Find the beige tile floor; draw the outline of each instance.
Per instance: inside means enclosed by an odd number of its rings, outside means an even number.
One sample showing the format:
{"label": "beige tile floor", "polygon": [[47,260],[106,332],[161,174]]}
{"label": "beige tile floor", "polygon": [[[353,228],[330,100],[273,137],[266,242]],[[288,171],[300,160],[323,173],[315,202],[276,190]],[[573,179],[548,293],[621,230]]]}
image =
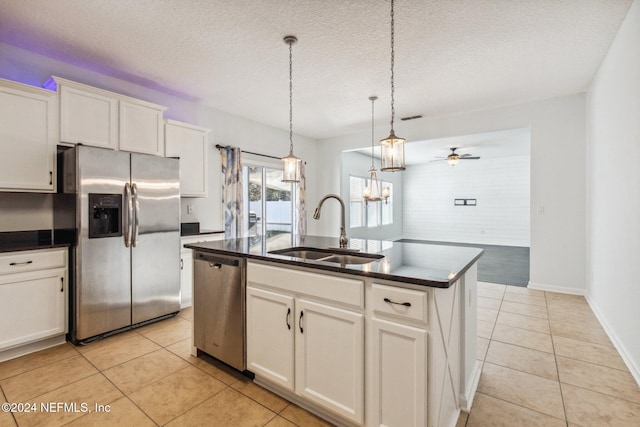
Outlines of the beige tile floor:
{"label": "beige tile floor", "polygon": [[478,358],[483,365],[479,386],[471,412],[460,416],[457,426],[633,426],[640,427],[640,389],[583,297],[531,290],[525,288],[480,282],[478,288],[478,325],[477,338]]}
{"label": "beige tile floor", "polygon": [[[19,426],[219,426],[261,426],[276,427],[299,426],[326,426],[330,425],[312,414],[254,384],[244,376],[212,359],[195,358],[190,355],[192,309],[185,309],[176,317],[80,347],[66,344],[5,362],[0,363],[0,402],[35,402],[39,412],[6,413],[0,411],[0,427]],[[40,412],[40,403],[47,402],[77,403],[77,411],[61,408],[56,412]],[[95,404],[109,406],[109,412],[96,412]],[[81,403],[86,404],[91,413],[85,413]]]}
{"label": "beige tile floor", "polygon": [[[47,402],[78,403],[78,411],[22,413],[0,413],[0,426],[150,426],[159,425],[182,426],[323,426],[328,424],[304,410],[255,385],[245,377],[211,359],[194,358],[190,354],[191,309],[185,309],[176,317],[81,347],[66,344],[6,362],[0,363],[0,402]],[[589,308],[584,298],[480,282],[478,305],[478,358],[484,366],[471,414],[461,414],[457,426],[640,426],[640,390]],[[109,412],[95,412],[95,404],[109,406]],[[83,413],[82,402],[93,412]]]}

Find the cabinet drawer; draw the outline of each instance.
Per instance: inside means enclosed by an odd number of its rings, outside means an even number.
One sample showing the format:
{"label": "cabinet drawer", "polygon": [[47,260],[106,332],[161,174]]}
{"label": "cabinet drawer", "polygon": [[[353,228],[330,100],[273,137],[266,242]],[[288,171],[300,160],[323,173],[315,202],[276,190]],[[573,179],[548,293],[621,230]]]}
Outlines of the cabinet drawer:
{"label": "cabinet drawer", "polygon": [[373,308],[374,312],[427,323],[427,292],[407,289],[377,284],[372,284]]}
{"label": "cabinet drawer", "polygon": [[56,250],[44,250],[28,251],[12,252],[4,254],[0,254],[0,274],[8,274],[52,268],[65,267],[66,265],[67,249],[58,249]]}
{"label": "cabinet drawer", "polygon": [[360,308],[364,307],[364,286],[362,281],[323,274],[317,274],[298,270],[248,262],[247,273],[247,283],[265,285],[277,289],[299,294],[311,296],[335,302],[339,302]]}

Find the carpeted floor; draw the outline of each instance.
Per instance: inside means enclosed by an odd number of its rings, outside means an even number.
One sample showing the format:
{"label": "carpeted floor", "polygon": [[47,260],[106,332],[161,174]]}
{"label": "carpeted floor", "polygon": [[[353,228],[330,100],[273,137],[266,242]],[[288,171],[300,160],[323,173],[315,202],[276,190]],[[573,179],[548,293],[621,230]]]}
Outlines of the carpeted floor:
{"label": "carpeted floor", "polygon": [[475,247],[483,249],[484,253],[478,262],[478,281],[511,285],[526,287],[529,281],[530,267],[529,261],[530,247],[502,246],[431,241],[411,239],[401,239],[397,241],[403,242],[420,243],[453,246]]}

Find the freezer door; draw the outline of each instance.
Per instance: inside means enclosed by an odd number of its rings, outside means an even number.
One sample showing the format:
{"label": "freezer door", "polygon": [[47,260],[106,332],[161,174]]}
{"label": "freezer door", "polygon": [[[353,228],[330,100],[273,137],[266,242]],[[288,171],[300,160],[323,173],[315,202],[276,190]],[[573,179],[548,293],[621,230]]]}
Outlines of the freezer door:
{"label": "freezer door", "polygon": [[180,310],[180,226],[179,160],[146,155],[131,154],[131,184],[133,197],[134,213],[131,256],[132,264],[132,323],[138,323],[172,313]]}
{"label": "freezer door", "polygon": [[78,341],[127,326],[131,324],[130,250],[126,248],[122,236],[89,238],[89,225],[97,213],[90,207],[89,194],[100,194],[121,197],[124,205],[124,189],[129,180],[129,153],[83,146],[76,146],[75,153],[71,150],[66,151],[64,156],[76,157],[74,164],[77,190],[76,215],[78,234],[78,243],[75,256],[75,267],[74,310],[72,314],[72,332]]}

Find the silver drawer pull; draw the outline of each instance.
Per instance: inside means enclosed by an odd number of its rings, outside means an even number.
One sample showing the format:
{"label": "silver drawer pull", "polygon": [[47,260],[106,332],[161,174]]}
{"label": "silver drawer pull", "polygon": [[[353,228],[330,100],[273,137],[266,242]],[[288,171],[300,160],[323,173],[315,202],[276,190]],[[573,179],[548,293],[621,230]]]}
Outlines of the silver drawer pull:
{"label": "silver drawer pull", "polygon": [[14,262],[10,263],[10,266],[16,266],[32,264],[34,262],[30,260],[29,261],[23,262]]}
{"label": "silver drawer pull", "polygon": [[396,302],[393,301],[388,298],[384,298],[384,302],[391,304],[402,305],[402,306],[411,307],[411,303],[407,302],[402,303]]}

